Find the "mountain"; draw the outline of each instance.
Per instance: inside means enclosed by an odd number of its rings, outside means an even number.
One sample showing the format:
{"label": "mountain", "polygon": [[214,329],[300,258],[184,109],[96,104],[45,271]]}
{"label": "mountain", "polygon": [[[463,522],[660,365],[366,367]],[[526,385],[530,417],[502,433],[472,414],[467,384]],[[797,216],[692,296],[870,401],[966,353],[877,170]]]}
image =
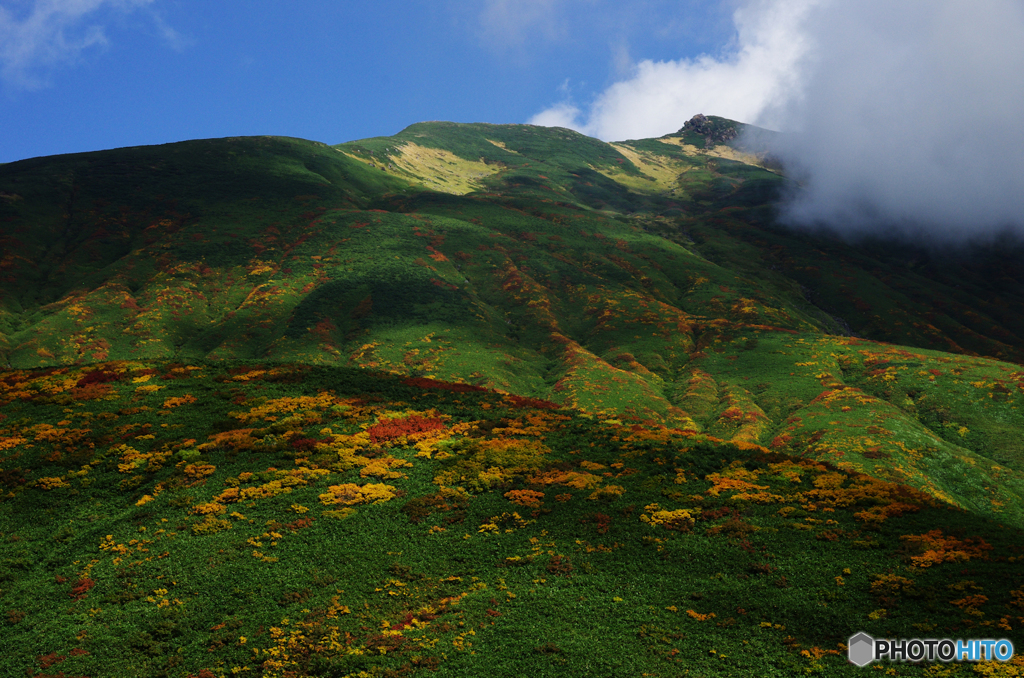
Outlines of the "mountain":
{"label": "mountain", "polygon": [[[610,649],[597,652],[606,671],[640,671],[683,657],[709,675],[760,675],[741,641],[756,630],[780,672],[842,670],[841,643],[858,629],[919,635],[929,623],[944,633],[1004,634],[1022,623],[1015,562],[1024,515],[1024,393],[1024,286],[1020,245],[1006,242],[954,251],[883,238],[853,243],[831,234],[792,231],[777,222],[775,206],[791,182],[765,149],[772,133],[713,116],[696,116],[673,135],[608,144],[562,128],[421,122],[395,135],[335,145],[277,137],[217,139],[26,160],[0,166],[0,413],[0,537],[5,540],[0,583],[19,671],[96,670],[93,656],[141,675],[222,675],[233,666],[272,675],[383,675],[391,672],[505,670],[469,659],[474,627],[502,658],[526,641],[536,670],[582,669],[583,645],[521,638],[545,604],[561,610],[577,586],[589,609],[614,618],[620,602],[628,619],[605,622],[646,660],[615,666]],[[289,573],[270,602],[254,595],[246,582],[288,562]],[[118,659],[103,650],[144,609],[147,621]],[[652,583],[681,582],[657,593],[629,588],[637,563],[649,563]],[[945,572],[970,559],[971,565],[949,605]],[[86,635],[67,637],[55,616],[59,599]],[[853,626],[818,610],[830,604],[861,621]],[[346,554],[334,564],[316,550],[326,543]],[[636,621],[646,608],[670,611],[666,619]],[[804,549],[817,550],[814,573],[801,566]],[[710,562],[683,576],[694,553]],[[710,563],[724,554],[740,559],[724,569]],[[685,638],[696,636],[712,644],[695,650]],[[302,623],[285,629],[284,610]],[[162,547],[170,564],[150,562]]]}

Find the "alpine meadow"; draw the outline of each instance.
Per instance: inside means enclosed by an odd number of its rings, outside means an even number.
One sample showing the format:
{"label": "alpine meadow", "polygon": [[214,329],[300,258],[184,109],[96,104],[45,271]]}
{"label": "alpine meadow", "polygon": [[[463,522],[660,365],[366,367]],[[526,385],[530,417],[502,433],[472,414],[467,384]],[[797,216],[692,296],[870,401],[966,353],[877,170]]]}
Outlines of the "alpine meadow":
{"label": "alpine meadow", "polygon": [[777,207],[794,183],[783,164],[749,140],[773,134],[702,114],[663,138],[606,143],[563,128],[438,122],[416,123],[398,134],[335,145],[284,137],[225,138],[30,159],[0,164],[0,676],[222,678],[522,676],[1024,676],[1024,653],[1007,662],[883,662],[859,669],[847,660],[847,640],[861,630],[876,638],[1006,638],[1024,651],[1024,247],[1014,239],[941,247],[876,236],[851,240],[781,224]]}

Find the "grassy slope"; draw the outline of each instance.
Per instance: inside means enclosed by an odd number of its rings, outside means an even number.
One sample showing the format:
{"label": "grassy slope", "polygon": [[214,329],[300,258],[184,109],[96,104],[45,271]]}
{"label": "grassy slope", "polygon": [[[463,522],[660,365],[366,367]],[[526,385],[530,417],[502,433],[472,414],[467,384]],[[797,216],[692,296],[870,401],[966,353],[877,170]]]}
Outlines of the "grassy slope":
{"label": "grassy slope", "polygon": [[[609,145],[561,129],[424,122],[393,136],[337,146],[275,138],[215,140],[10,163],[0,169],[0,350],[13,367],[63,366],[110,360],[249,361],[353,366],[401,375],[450,379],[556,401],[612,422],[643,421],[671,426],[684,448],[709,437],[830,462],[847,475],[862,472],[920,489],[946,502],[1015,526],[1024,525],[1024,462],[1018,443],[1023,396],[1020,286],[1012,246],[955,257],[892,243],[853,245],[783,230],[773,225],[770,204],[785,180],[690,135]],[[6,422],[8,441],[44,421],[61,429],[80,395],[60,372],[9,373],[7,384],[40,383],[27,402],[45,407]],[[9,487],[68,472],[41,467],[27,438],[9,445],[0,467]],[[106,458],[110,474],[98,485],[123,514],[136,498],[109,464],[108,419],[96,418],[87,435]],[[205,412],[159,444],[177,445],[228,425]],[[14,511],[69,488],[37,488],[12,499]],[[80,509],[68,498],[30,539],[47,540],[57,514]],[[254,397],[229,374],[233,390],[205,385],[222,399]],[[35,587],[14,555],[7,579]],[[114,369],[137,377],[146,366],[133,361]],[[160,657],[170,641],[147,630]],[[132,415],[157,429],[159,417],[148,411]],[[165,418],[193,409],[152,407]],[[505,501],[496,495],[480,504],[486,513]],[[117,382],[119,397],[145,397]],[[579,510],[553,503],[566,520]],[[555,662],[562,654],[546,649],[537,655]],[[336,534],[341,549],[355,533]],[[481,411],[458,415],[476,421]]]}
{"label": "grassy slope", "polygon": [[[766,205],[783,179],[766,170],[726,159],[721,148],[697,150],[704,140],[683,136],[610,145],[561,129],[425,122],[392,137],[328,147],[308,141],[266,138],[217,140],[25,161],[4,167],[6,243],[6,357],[15,366],[141,358],[266,359],[342,364],[460,380],[556,401],[611,416],[633,416],[852,464],[851,468],[904,473],[909,482],[976,510],[1006,513],[1021,521],[1020,474],[1024,466],[1015,445],[1019,375],[995,363],[966,360],[1001,398],[970,407],[972,392],[914,386],[912,375],[889,375],[906,386],[881,392],[889,420],[879,448],[834,433],[835,420],[877,429],[877,398],[849,398],[837,418],[803,416],[803,410],[837,384],[856,386],[864,370],[808,374],[816,343],[842,331],[838,321],[820,308],[838,309],[859,334],[962,351],[968,343],[992,355],[1018,355],[1004,325],[970,309],[940,316],[937,301],[921,297],[928,283],[944,293],[947,283],[924,278],[929,262],[909,271],[896,262],[907,250],[857,249],[772,228]],[[416,187],[456,175],[482,189],[465,195],[438,193]],[[967,263],[957,274],[982,308],[985,291]],[[921,356],[918,371],[943,370],[955,356]],[[941,470],[972,463],[969,483]],[[819,265],[825,255],[842,274],[821,275]],[[920,408],[906,390],[934,393]],[[454,163],[451,176],[438,175],[438,160]],[[777,350],[794,332],[802,337],[790,350]],[[852,366],[864,362],[858,352],[842,348]],[[879,311],[865,320],[861,308]]]}
{"label": "grassy slope", "polygon": [[[542,403],[460,386],[331,367],[124,362],[85,367],[0,373],[5,509],[0,515],[0,592],[3,602],[0,675],[180,676],[261,675],[270,676],[423,675],[728,675],[733,676],[860,675],[846,663],[842,642],[860,629],[880,637],[1010,637],[1024,621],[1021,534],[898,485],[747,444],[740,447],[656,427],[605,423]],[[900,666],[900,675],[934,675],[937,667]]]}

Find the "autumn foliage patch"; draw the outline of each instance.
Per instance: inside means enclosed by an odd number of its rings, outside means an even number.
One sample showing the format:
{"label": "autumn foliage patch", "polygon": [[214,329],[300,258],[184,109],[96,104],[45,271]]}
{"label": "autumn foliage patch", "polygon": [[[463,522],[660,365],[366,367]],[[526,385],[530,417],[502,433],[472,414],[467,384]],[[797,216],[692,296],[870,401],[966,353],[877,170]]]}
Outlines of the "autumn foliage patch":
{"label": "autumn foliage patch", "polygon": [[417,415],[413,415],[403,418],[384,420],[366,430],[372,442],[377,444],[394,440],[402,437],[445,428],[443,422],[438,418],[429,418]]}

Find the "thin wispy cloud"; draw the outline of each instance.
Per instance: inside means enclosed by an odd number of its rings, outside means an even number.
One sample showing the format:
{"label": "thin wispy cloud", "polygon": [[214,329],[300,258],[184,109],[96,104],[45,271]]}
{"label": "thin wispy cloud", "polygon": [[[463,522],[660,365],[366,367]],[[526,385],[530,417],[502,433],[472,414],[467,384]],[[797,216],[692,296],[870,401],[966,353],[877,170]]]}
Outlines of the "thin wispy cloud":
{"label": "thin wispy cloud", "polygon": [[128,12],[151,3],[155,0],[28,0],[0,5],[0,79],[10,86],[25,89],[36,89],[45,85],[47,77],[54,67],[74,62],[84,51],[109,44],[104,25],[113,12]]}
{"label": "thin wispy cloud", "polygon": [[538,37],[548,40],[557,38],[562,30],[561,12],[565,5],[581,2],[579,0],[485,0],[479,17],[482,41],[490,47],[501,49],[523,46],[530,39]]}
{"label": "thin wispy cloud", "polygon": [[195,41],[178,31],[172,26],[156,11],[151,11],[150,15],[157,32],[165,44],[175,51],[180,52],[193,45]]}

